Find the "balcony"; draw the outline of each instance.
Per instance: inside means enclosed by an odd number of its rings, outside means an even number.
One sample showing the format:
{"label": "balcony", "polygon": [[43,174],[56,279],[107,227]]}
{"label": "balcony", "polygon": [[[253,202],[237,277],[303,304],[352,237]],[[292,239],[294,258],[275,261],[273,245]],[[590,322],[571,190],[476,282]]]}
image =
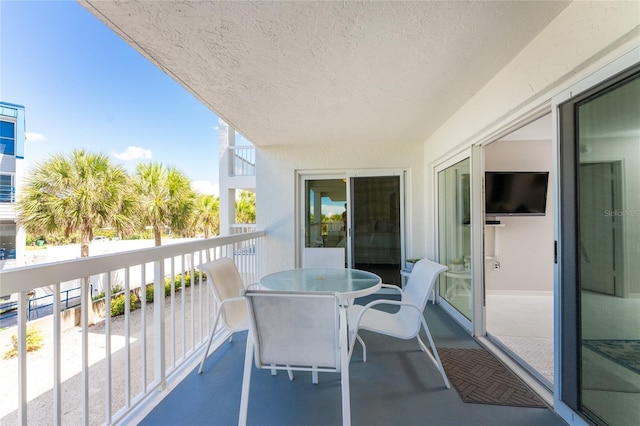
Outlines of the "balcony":
{"label": "balcony", "polygon": [[255,176],[255,168],[256,164],[255,157],[255,147],[251,146],[228,146],[229,170],[229,176]]}
{"label": "balcony", "polygon": [[[13,377],[3,377],[1,424],[237,424],[246,334],[238,333],[230,344],[225,333],[220,333],[214,341],[215,352],[208,358],[202,375],[197,375],[197,368],[215,313],[213,299],[202,277],[189,272],[198,270],[198,264],[222,257],[233,257],[246,283],[255,282],[261,275],[259,266],[268,261],[262,250],[263,231],[242,234],[5,271],[0,277],[0,294],[18,293],[18,358],[11,360]],[[413,340],[407,342],[363,332],[368,348],[368,361],[364,363],[357,348],[350,366],[352,424],[396,424],[399,418],[403,424],[435,424],[439,425],[488,424],[550,425],[563,423],[550,409],[464,403],[454,388],[446,389],[438,373]],[[323,425],[340,423],[340,383],[338,374],[321,374],[319,384],[312,385],[310,374],[298,372],[293,383],[282,373],[274,377],[265,370],[253,373],[249,409],[249,424],[288,424]],[[91,312],[103,319],[90,327],[89,302],[82,296],[82,309],[26,323],[27,292],[35,288],[49,288],[54,296],[54,310],[60,310],[60,291],[64,283],[76,281],[85,282],[99,279],[106,284],[104,304],[93,303]],[[425,312],[438,348],[479,348],[478,344],[437,306],[429,305]],[[124,287],[124,315],[117,317],[103,316],[116,302],[111,300],[110,284]],[[27,330],[35,326],[43,330],[46,345],[40,352],[26,353]],[[133,311],[135,299],[131,294],[140,295],[140,309]],[[65,331],[65,323],[77,323],[81,326]],[[69,360],[79,353],[79,361],[74,363]],[[186,276],[193,277],[188,286]],[[142,283],[148,285],[142,293]]]}

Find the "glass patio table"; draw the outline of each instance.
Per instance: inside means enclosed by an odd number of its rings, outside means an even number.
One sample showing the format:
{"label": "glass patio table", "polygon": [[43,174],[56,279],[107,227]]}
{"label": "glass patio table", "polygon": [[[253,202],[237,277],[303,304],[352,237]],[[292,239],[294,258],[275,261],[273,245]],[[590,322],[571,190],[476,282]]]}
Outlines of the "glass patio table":
{"label": "glass patio table", "polygon": [[336,293],[341,300],[350,300],[375,293],[381,288],[381,278],[376,274],[363,270],[343,268],[302,268],[275,272],[260,279],[260,285],[270,290],[287,291],[320,292]]}

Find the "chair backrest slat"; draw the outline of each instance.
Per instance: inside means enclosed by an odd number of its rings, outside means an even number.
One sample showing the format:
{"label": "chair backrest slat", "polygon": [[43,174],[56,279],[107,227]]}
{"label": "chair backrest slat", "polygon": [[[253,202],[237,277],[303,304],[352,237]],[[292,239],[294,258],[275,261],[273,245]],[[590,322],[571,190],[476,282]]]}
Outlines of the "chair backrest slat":
{"label": "chair backrest slat", "polygon": [[432,289],[440,273],[449,269],[445,266],[427,259],[422,259],[415,264],[404,290],[403,295],[403,301],[417,305],[423,312]]}
{"label": "chair backrest slat", "polygon": [[271,364],[295,367],[313,367],[333,369],[339,372],[340,364],[339,339],[339,320],[338,301],[336,295],[324,293],[298,293],[254,290],[246,292],[252,329],[254,333],[255,357],[256,366],[260,368],[269,368]]}
{"label": "chair backrest slat", "polygon": [[[206,273],[208,282],[213,290],[214,296],[216,300],[219,304],[227,299],[235,297],[240,297],[245,288],[242,280],[235,264],[233,260],[229,258],[221,258],[211,262],[202,264],[198,268]],[[244,326],[248,316],[246,304],[243,300],[226,303],[222,318],[225,326],[231,330],[235,330]]]}
{"label": "chair backrest slat", "polygon": [[315,248],[306,247],[303,251],[303,267],[308,268],[322,267],[345,268],[345,248],[340,247],[336,248]]}

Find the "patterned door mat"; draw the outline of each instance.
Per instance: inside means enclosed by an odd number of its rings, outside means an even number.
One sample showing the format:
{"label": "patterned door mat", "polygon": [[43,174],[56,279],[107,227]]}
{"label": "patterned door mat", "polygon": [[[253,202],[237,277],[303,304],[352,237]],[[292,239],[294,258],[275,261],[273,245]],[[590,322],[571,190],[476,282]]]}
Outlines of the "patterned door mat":
{"label": "patterned door mat", "polygon": [[640,340],[583,340],[583,345],[592,350],[622,366],[627,368],[635,373],[640,374]]}
{"label": "patterned door mat", "polygon": [[545,403],[533,392],[513,373],[488,351],[484,349],[469,349],[437,348],[439,354],[449,380],[465,403],[473,403],[512,406],[527,407],[546,407]]}

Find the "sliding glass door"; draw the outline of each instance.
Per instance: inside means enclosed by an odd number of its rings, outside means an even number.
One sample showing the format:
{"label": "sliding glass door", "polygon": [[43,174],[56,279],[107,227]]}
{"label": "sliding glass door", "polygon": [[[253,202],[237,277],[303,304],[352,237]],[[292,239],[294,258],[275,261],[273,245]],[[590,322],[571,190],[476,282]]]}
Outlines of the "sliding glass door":
{"label": "sliding glass door", "polygon": [[344,177],[336,176],[302,177],[304,207],[302,211],[304,226],[301,263],[304,267],[305,256],[327,257],[326,253],[318,250],[339,248],[345,251],[345,266],[370,271],[380,275],[384,283],[401,285],[400,273],[403,253],[403,217],[404,213],[402,172],[394,172],[382,175],[359,172],[345,173]]}
{"label": "sliding glass door", "polygon": [[561,105],[561,147],[562,225],[562,274],[563,380],[562,397],[567,404],[596,424],[621,425],[637,424],[640,414],[640,273],[640,158],[640,69],[636,68]]}
{"label": "sliding glass door", "polygon": [[352,251],[353,267],[375,273],[381,277],[384,283],[397,285],[401,284],[400,272],[401,268],[401,220],[402,212],[401,181],[400,176],[367,176],[365,177],[354,177],[350,179],[352,215]]}
{"label": "sliding glass door", "polygon": [[448,270],[440,276],[439,295],[444,300],[468,320],[472,321],[472,274],[471,261],[472,257],[471,230],[471,168],[470,159],[466,158],[442,170],[437,173],[438,194],[438,208],[439,262],[448,266]]}

